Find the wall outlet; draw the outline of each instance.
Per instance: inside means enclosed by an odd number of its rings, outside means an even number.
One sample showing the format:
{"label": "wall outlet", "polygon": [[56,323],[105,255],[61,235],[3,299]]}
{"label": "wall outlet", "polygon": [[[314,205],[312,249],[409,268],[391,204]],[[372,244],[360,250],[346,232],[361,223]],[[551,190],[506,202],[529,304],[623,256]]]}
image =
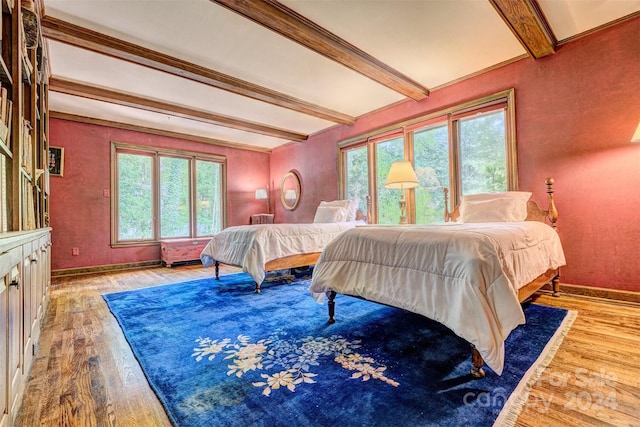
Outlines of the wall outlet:
{"label": "wall outlet", "polygon": [[109,198],[110,196],[110,190],[108,189],[103,189],[103,197],[105,198]]}
{"label": "wall outlet", "polygon": [[79,254],[79,248],[75,247],[73,248],[72,249],[72,256],[78,256]]}

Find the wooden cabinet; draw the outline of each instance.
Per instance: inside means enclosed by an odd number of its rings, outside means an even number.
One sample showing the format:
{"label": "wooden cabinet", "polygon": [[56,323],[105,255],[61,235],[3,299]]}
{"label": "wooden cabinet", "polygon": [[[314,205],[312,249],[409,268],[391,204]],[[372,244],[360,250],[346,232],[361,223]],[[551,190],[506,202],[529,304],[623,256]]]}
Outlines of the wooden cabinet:
{"label": "wooden cabinet", "polygon": [[42,229],[37,231],[5,233],[0,236],[0,339],[3,344],[0,349],[0,427],[11,426],[21,402],[21,399],[40,335],[40,329],[48,301],[48,291],[50,286],[49,259],[50,229]]}
{"label": "wooden cabinet", "polygon": [[181,262],[196,261],[200,259],[200,254],[206,245],[210,240],[210,238],[198,238],[194,239],[182,239],[160,240],[161,256],[162,261],[167,267],[171,267],[174,263]]}

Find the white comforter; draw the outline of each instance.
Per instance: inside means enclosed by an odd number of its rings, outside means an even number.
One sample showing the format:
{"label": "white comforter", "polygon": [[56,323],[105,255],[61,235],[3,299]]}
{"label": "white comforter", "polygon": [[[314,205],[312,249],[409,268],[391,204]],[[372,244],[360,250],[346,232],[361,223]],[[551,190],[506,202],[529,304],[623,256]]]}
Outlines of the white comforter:
{"label": "white comforter", "polygon": [[498,374],[502,373],[504,362],[504,340],[516,326],[525,322],[524,314],[518,300],[517,290],[548,270],[565,265],[565,259],[559,238],[555,230],[540,221],[471,224],[447,224],[423,226],[364,226],[345,232],[325,248],[314,270],[310,291],[320,304],[329,291],[356,296],[415,312],[444,324],[459,336],[474,344],[488,365]]}
{"label": "white comforter", "polygon": [[261,284],[265,277],[264,267],[267,262],[287,256],[309,253],[321,252],[330,241],[343,232],[354,227],[358,224],[364,224],[361,220],[352,222],[296,224],[269,224],[238,226],[229,227],[214,236],[203,250],[200,256],[202,262],[205,267],[209,267],[216,261],[231,265],[239,266],[253,278],[257,284]]}

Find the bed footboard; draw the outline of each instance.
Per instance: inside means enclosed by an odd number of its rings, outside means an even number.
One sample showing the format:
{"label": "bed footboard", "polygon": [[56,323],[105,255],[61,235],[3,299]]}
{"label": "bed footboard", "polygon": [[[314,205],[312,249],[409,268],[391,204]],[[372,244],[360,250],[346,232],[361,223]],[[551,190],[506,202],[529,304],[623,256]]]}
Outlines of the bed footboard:
{"label": "bed footboard", "polygon": [[[469,344],[471,345],[471,357],[472,367],[470,372],[473,379],[481,379],[485,377],[485,372],[483,369],[484,361],[482,357],[479,352],[473,344]],[[328,295],[328,324],[335,324],[335,298],[338,294],[334,291],[330,291]]]}
{"label": "bed footboard", "polygon": [[560,297],[560,282],[559,277],[560,273],[560,269],[551,269],[518,290],[518,298],[521,303],[527,300],[537,291],[547,284],[551,284],[554,297]]}
{"label": "bed footboard", "polygon": [[[320,255],[320,252],[316,252],[312,253],[306,253],[289,256],[273,260],[265,263],[264,269],[265,273],[271,271],[282,270],[315,265]],[[219,268],[220,262],[216,260],[214,265],[215,267],[215,279],[220,281],[219,274]],[[255,293],[260,293],[260,284],[255,281]],[[239,264],[238,267],[242,267]]]}

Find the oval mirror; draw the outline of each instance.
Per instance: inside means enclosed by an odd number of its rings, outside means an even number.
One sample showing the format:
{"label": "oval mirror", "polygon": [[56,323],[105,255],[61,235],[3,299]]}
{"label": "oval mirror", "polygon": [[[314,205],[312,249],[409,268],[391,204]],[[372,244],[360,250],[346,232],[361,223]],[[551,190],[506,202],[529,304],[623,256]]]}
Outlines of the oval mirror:
{"label": "oval mirror", "polygon": [[282,180],[281,185],[281,201],[284,208],[288,210],[292,210],[296,208],[300,199],[301,192],[300,181],[298,176],[295,171],[291,170],[285,174]]}

